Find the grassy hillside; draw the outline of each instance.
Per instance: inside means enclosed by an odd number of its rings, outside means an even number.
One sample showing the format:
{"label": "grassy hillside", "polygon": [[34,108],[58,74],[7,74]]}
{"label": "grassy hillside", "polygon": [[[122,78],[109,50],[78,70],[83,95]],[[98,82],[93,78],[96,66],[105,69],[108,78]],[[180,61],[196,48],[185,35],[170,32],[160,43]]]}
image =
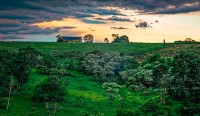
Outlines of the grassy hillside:
{"label": "grassy hillside", "polygon": [[[18,53],[16,59],[9,58],[9,53],[3,54],[7,52],[0,52],[4,59],[0,62],[2,76],[4,73],[4,63],[6,67],[12,60],[15,67],[18,67],[18,61],[20,57],[25,58],[31,63],[35,60],[37,65],[33,68],[29,70],[31,71],[28,81],[23,86],[21,92],[15,91],[15,93],[11,100],[9,109],[0,108],[0,116],[48,116],[48,111],[51,111],[52,109],[47,110],[46,105],[47,102],[44,103],[32,102],[35,88],[47,79],[47,78],[52,76],[51,71],[47,74],[38,72],[38,68],[36,69],[38,65],[42,65],[51,69],[59,69],[57,72],[61,69],[65,68],[70,74],[61,78],[68,82],[68,84],[65,88],[65,101],[59,102],[57,116],[90,116],[95,114],[95,116],[102,116],[97,114],[104,114],[104,116],[115,116],[120,107],[120,101],[119,97],[115,97],[112,105],[110,105],[110,101],[106,96],[105,91],[102,86],[102,81],[93,78],[99,78],[92,73],[99,70],[93,70],[96,69],[110,69],[108,74],[106,77],[107,79],[111,78],[115,79],[121,86],[125,85],[122,93],[123,97],[123,109],[128,110],[134,115],[173,115],[171,116],[180,115],[181,109],[187,109],[183,111],[189,111],[182,102],[172,98],[171,94],[165,95],[166,103],[162,104],[160,99],[162,95],[160,92],[162,91],[162,78],[160,81],[159,86],[151,86],[152,81],[159,82],[154,77],[152,71],[157,71],[156,66],[162,66],[163,61],[166,62],[167,68],[167,76],[173,75],[170,69],[171,65],[171,59],[156,59],[155,56],[153,60],[146,59],[147,56],[158,53],[165,57],[172,57],[183,51],[194,52],[200,55],[200,44],[169,44],[166,46],[160,43],[140,43],[118,44],[112,44],[94,43],[90,44],[78,43],[45,43],[23,42],[0,42],[0,50],[6,50]],[[42,58],[40,55],[35,58],[25,54],[25,57],[20,56],[18,49],[27,47],[30,46],[45,54]],[[130,56],[134,56],[139,61],[145,61],[136,67],[127,68],[130,64],[135,66],[136,62],[129,62],[129,60],[125,60],[123,65],[122,61],[122,57]],[[140,84],[139,88],[135,87],[137,89],[141,89],[146,84],[148,87],[140,91],[133,89],[136,84]],[[146,80],[143,82],[148,82],[151,84],[139,82],[141,80],[133,80],[138,77]],[[99,51],[88,54],[83,54],[79,51],[87,53],[95,50]],[[124,74],[126,75],[124,76],[116,72],[120,70]],[[114,52],[119,52],[125,55],[115,54],[111,54]],[[92,61],[85,66],[83,61],[87,62],[91,60]],[[159,73],[156,77],[162,77],[163,73]],[[89,69],[86,74],[85,70],[87,66]],[[112,52],[109,54],[104,54],[104,52]],[[23,66],[27,64],[24,59]],[[80,115],[84,113],[90,113],[87,115]],[[136,69],[137,73],[132,74]],[[194,110],[199,108],[196,105]],[[121,80],[116,80],[119,76]],[[193,61],[196,61],[196,55]],[[13,68],[12,64],[11,67],[8,71]],[[198,67],[194,65],[191,68]],[[127,66],[125,69],[122,65]],[[9,77],[9,73],[5,73]],[[106,76],[107,73],[103,72]],[[7,96],[3,98],[7,98]]]}
{"label": "grassy hillside", "polygon": [[159,49],[152,51],[146,53],[138,56],[138,57],[135,58],[139,58],[144,59],[146,58],[151,54],[159,54],[164,57],[172,57],[176,55],[181,52],[192,52],[197,54],[200,55],[200,43],[195,43],[193,44],[174,44],[168,47],[161,49]]}
{"label": "grassy hillside", "polygon": [[[116,115],[116,111],[119,107],[119,100],[114,100],[114,102],[113,106],[109,106],[109,101],[105,95],[104,96],[104,91],[102,87],[101,88],[101,83],[91,81],[92,77],[81,74],[77,72],[71,72],[73,75],[73,77],[63,77],[66,79],[70,79],[70,83],[68,87],[67,88],[68,94],[66,97],[65,101],[60,104],[62,106],[59,111],[58,114],[60,116],[79,116],[81,112],[88,112],[88,111],[92,113],[102,113],[106,116],[112,116]],[[45,116],[47,115],[44,104],[36,105],[32,102],[32,94],[35,87],[38,84],[47,77],[46,76],[37,74],[35,70],[32,70],[29,81],[24,85],[22,92],[23,95],[14,97],[13,98],[10,105],[10,109],[6,110],[7,109],[0,109],[0,115],[3,116],[20,116],[18,115],[25,116],[29,115],[38,116]],[[125,93],[126,99],[126,107],[131,109],[136,112],[140,107],[150,99],[152,98],[156,99],[157,95],[143,96],[143,93],[132,92],[126,88]],[[84,86],[84,90],[80,88]],[[17,92],[16,95],[18,94]]]}

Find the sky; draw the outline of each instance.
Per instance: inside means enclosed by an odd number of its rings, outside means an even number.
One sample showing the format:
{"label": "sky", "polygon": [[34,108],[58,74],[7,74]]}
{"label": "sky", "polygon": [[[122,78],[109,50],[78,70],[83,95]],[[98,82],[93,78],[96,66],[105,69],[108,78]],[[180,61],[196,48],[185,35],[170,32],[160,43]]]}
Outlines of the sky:
{"label": "sky", "polygon": [[150,42],[154,43],[161,42],[165,39],[168,42],[172,42],[178,40],[183,40],[186,38],[191,38],[197,41],[200,41],[200,0],[0,0],[0,41],[37,41],[56,42],[56,35],[67,36],[78,36],[82,37],[87,34],[92,34],[94,37],[94,42],[103,42],[105,38],[109,38],[110,43],[113,39],[111,34],[128,35],[130,42]]}

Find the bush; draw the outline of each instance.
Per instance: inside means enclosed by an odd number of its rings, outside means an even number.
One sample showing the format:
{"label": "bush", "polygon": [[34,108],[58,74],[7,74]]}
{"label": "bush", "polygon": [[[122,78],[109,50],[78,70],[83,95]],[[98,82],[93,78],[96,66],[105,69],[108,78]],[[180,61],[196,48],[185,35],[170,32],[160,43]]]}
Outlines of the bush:
{"label": "bush", "polygon": [[180,114],[183,116],[191,116],[195,115],[196,116],[200,114],[200,104],[189,104],[185,105],[182,105],[179,109]]}
{"label": "bush", "polygon": [[47,101],[54,102],[58,102],[63,100],[65,96],[65,85],[66,83],[60,78],[55,76],[47,78],[44,82],[43,82],[39,85],[37,86],[34,92],[33,100],[37,102],[49,102]]}
{"label": "bush", "polygon": [[50,69],[45,66],[39,65],[35,68],[37,69],[37,73],[47,75],[54,75],[67,76],[71,76],[71,73],[66,70],[63,69],[51,68]]}
{"label": "bush", "polygon": [[188,102],[199,103],[200,99],[199,93],[200,89],[200,78],[199,80],[200,74],[200,58],[197,54],[191,53],[180,53],[174,57],[172,72],[172,74],[174,77],[171,84],[171,88],[169,92],[175,99],[185,102]]}
{"label": "bush", "polygon": [[158,116],[172,116],[177,115],[173,108],[171,106],[173,105],[161,104],[159,101],[159,99],[151,99],[141,107],[139,112],[137,112],[141,115],[151,115],[155,116],[153,115]]}
{"label": "bush", "polygon": [[0,96],[0,108],[6,108],[7,103],[5,98],[4,98]]}
{"label": "bush", "polygon": [[128,109],[120,109],[116,111],[116,116],[135,116],[133,111],[132,111]]}

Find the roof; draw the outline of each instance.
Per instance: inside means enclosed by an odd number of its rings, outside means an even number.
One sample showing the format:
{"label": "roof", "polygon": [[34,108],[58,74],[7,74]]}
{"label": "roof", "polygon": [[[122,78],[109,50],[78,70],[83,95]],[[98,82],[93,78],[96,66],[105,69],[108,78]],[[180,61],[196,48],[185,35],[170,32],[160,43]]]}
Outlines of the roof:
{"label": "roof", "polygon": [[62,39],[65,40],[72,40],[70,41],[77,40],[81,40],[81,37],[71,37],[63,36]]}

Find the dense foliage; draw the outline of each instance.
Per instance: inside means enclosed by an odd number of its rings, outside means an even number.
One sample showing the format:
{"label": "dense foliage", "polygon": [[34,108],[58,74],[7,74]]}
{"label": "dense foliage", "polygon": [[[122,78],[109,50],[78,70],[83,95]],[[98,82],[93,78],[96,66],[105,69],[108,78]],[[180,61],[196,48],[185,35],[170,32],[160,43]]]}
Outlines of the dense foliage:
{"label": "dense foliage", "polygon": [[172,82],[171,94],[176,98],[183,101],[191,101],[195,103],[200,101],[199,90],[200,92],[200,57],[195,54],[191,53],[183,53],[174,57],[173,67],[172,71],[174,78]]}
{"label": "dense foliage", "polygon": [[55,76],[51,76],[46,79],[41,83],[37,86],[34,92],[33,100],[39,103],[44,102],[58,102],[64,99],[65,93],[65,88],[66,84],[61,77]]}
{"label": "dense foliage", "polygon": [[119,53],[113,53],[107,54],[100,51],[95,51],[87,54],[81,63],[81,64],[83,68],[84,73],[93,75],[94,77],[100,81],[105,82],[111,81],[115,81],[119,80],[118,74],[122,67],[122,63],[121,61],[122,59]]}
{"label": "dense foliage", "polygon": [[[34,113],[37,115],[64,115],[69,114],[85,116],[90,115],[102,116],[105,115],[130,116],[137,115],[199,115],[200,87],[200,56],[195,52],[182,52],[170,57],[164,57],[160,54],[152,54],[145,58],[147,59],[138,62],[135,57],[136,53],[119,50],[116,48],[110,50],[95,48],[92,50],[86,50],[86,48],[82,51],[73,48],[77,44],[64,44],[72,48],[68,50],[61,50],[57,48],[52,51],[40,46],[39,50],[32,47],[19,48],[18,51],[13,50],[9,51],[5,50],[0,50],[0,79],[3,81],[0,81],[0,115],[10,113],[13,115],[33,115]],[[26,113],[15,111],[17,105],[24,108]],[[110,44],[110,46],[117,46],[117,44]],[[122,44],[128,46],[134,44]],[[92,43],[91,44],[87,44],[89,49]],[[38,52],[43,50],[43,52]]]}

